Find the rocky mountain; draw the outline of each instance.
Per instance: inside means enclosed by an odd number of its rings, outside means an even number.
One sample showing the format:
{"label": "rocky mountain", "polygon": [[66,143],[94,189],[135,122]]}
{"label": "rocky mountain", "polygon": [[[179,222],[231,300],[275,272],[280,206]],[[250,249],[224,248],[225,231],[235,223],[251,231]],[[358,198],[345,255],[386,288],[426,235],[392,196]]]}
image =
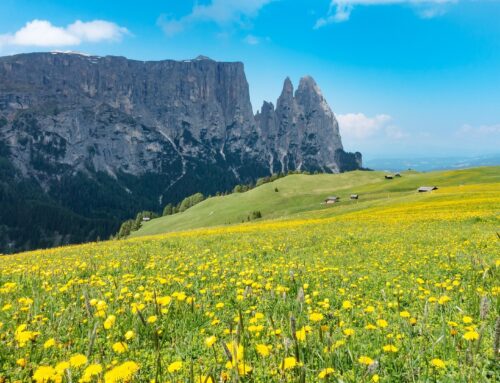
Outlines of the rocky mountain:
{"label": "rocky mountain", "polygon": [[288,78],[276,105],[265,102],[260,111],[254,116],[242,63],[221,63],[202,57],[193,60],[148,62],[131,60],[121,57],[102,57],[53,52],[18,55],[0,58],[0,252],[91,240],[106,236],[115,231],[120,221],[143,209],[158,211],[168,202],[175,202],[197,191],[209,194],[229,190],[237,183],[249,183],[262,176],[294,170],[337,172],[361,168],[361,154],[344,153],[335,117],[311,76],[302,78],[296,92]]}

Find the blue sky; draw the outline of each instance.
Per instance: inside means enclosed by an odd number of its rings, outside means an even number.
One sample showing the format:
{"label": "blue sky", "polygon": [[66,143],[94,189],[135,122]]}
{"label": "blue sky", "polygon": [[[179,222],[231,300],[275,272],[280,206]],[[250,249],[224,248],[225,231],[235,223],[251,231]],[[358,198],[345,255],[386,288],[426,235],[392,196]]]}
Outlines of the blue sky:
{"label": "blue sky", "polygon": [[221,61],[241,61],[245,63],[253,106],[256,111],[265,99],[275,102],[288,75],[296,85],[301,76],[308,74],[315,78],[340,122],[344,146],[350,150],[360,150],[366,158],[385,157],[414,157],[487,154],[500,153],[500,1],[426,0],[233,0],[177,1],[171,0],[115,1],[89,0],[79,2],[68,0],[3,0],[0,4],[0,55],[34,51],[75,50],[101,55],[121,55],[140,60],[187,59],[202,54]]}

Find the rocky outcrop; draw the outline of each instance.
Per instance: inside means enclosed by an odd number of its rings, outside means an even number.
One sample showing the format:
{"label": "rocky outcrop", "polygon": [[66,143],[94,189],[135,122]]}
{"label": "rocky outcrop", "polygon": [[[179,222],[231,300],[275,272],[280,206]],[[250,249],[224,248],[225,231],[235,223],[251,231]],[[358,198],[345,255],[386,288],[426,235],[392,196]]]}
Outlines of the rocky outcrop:
{"label": "rocky outcrop", "polygon": [[[266,102],[254,117],[242,63],[219,63],[202,56],[193,60],[148,62],[129,60],[122,57],[101,57],[67,53],[33,53],[0,58],[0,142],[4,152],[3,157],[15,169],[17,181],[28,180],[39,187],[53,203],[86,218],[109,219],[115,223],[141,209],[159,210],[166,202],[175,202],[188,195],[199,191],[209,194],[230,189],[236,184],[252,182],[258,177],[293,170],[336,172],[359,168],[362,156],[344,153],[335,117],[312,77],[303,77],[295,93],[291,81],[287,78],[276,106]],[[119,203],[111,202],[110,189]]]}
{"label": "rocky outcrop", "polygon": [[301,170],[325,172],[337,172],[361,168],[361,153],[352,154],[344,152],[342,145],[337,121],[315,81],[311,77],[307,76],[301,79],[297,90],[294,95],[293,85],[288,77],[285,81],[282,92],[277,101],[276,110],[271,103],[265,102],[256,117],[256,121],[261,130],[263,139],[268,143],[267,152],[269,162],[270,172],[284,172],[297,169]]}

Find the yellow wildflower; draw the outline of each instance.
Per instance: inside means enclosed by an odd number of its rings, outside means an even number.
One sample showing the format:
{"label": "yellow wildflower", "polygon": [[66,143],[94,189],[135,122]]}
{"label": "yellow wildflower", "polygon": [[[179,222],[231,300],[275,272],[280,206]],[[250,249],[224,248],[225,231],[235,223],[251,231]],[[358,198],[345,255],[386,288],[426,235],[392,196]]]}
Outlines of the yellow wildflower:
{"label": "yellow wildflower", "polygon": [[178,371],[182,369],[183,363],[182,361],[176,361],[172,363],[167,368],[169,373],[173,373]]}
{"label": "yellow wildflower", "polygon": [[371,365],[374,361],[374,360],[367,356],[361,356],[358,358],[358,362],[365,365]]}
{"label": "yellow wildflower", "polygon": [[295,368],[297,365],[297,361],[295,357],[288,357],[283,360],[282,367],[283,370],[286,370]]}
{"label": "yellow wildflower", "polygon": [[326,368],[322,370],[321,370],[319,374],[318,373],[318,378],[323,379],[332,375],[336,371],[332,368]]}
{"label": "yellow wildflower", "polygon": [[323,314],[319,313],[311,313],[309,317],[310,320],[314,322],[318,322],[324,319],[324,318]]}

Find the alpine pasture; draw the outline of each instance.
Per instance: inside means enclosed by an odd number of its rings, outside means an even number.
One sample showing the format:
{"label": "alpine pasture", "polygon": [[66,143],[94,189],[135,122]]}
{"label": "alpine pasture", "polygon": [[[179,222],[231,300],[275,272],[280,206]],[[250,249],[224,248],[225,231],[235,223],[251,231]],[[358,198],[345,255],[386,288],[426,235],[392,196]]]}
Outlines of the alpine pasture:
{"label": "alpine pasture", "polygon": [[[360,202],[324,208],[317,205],[329,192],[305,193],[297,198],[317,208],[282,213],[280,219],[255,221],[238,225],[197,228],[183,231],[32,252],[0,258],[0,382],[194,382],[198,383],[235,382],[492,382],[498,380],[500,249],[499,245],[500,173],[497,167],[435,174],[433,178],[439,190],[418,195],[413,188],[429,180],[430,175],[404,174],[401,180],[379,181],[380,174],[365,173],[374,180],[345,187],[342,193],[360,192]],[[274,193],[274,185],[264,185],[272,199],[287,191],[286,178]],[[192,208],[192,212],[214,202],[209,200]],[[243,196],[218,197],[222,202]],[[265,193],[258,188],[246,193]],[[263,208],[264,217],[271,215]]]}

